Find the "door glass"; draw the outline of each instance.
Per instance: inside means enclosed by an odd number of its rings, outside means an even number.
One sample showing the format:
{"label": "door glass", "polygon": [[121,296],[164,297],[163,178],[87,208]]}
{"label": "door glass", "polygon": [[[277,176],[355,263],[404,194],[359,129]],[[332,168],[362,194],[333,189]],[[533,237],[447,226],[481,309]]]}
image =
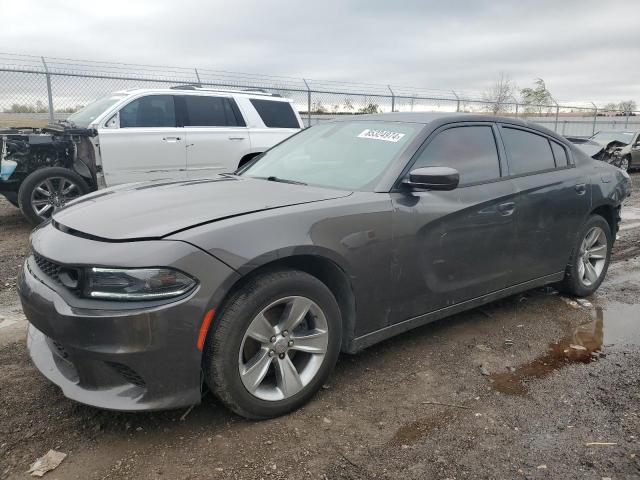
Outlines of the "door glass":
{"label": "door glass", "polygon": [[491,180],[500,177],[499,161],[494,134],[491,126],[466,126],[450,128],[440,133],[428,144],[411,169],[429,166],[445,166],[454,168],[460,173],[460,185]]}
{"label": "door glass", "polygon": [[564,147],[554,141],[550,141],[555,161],[557,167],[560,167],[568,165],[567,153]]}
{"label": "door glass", "polygon": [[146,127],[176,127],[175,110],[173,96],[169,95],[152,95],[137,99],[123,107],[120,111],[120,128]]}
{"label": "door glass", "polygon": [[503,127],[501,131],[508,158],[509,166],[509,171],[511,175],[516,175],[541,171],[555,168],[554,158],[548,141],[546,137],[518,129]]}
{"label": "door glass", "polygon": [[223,97],[199,96],[192,95],[190,96],[185,96],[186,107],[187,111],[187,118],[185,122],[185,126],[242,126],[236,117],[231,103],[233,100]]}

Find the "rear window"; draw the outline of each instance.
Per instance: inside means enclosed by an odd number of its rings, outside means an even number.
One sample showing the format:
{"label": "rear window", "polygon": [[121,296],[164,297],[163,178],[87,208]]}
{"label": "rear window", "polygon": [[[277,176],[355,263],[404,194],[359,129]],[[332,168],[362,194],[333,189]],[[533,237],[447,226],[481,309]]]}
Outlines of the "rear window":
{"label": "rear window", "polygon": [[503,141],[507,152],[509,165],[509,171],[511,175],[516,175],[536,172],[555,168],[555,163],[549,142],[546,137],[525,131],[507,127],[502,127],[502,133]]}
{"label": "rear window", "polygon": [[554,157],[555,157],[556,165],[558,167],[560,167],[568,165],[568,160],[566,151],[564,147],[557,143],[551,140],[551,145]]}
{"label": "rear window", "polygon": [[257,99],[251,99],[250,101],[262,119],[265,125],[270,128],[300,128],[297,118],[290,103],[286,102]]}
{"label": "rear window", "polygon": [[185,101],[187,113],[187,117],[185,120],[185,126],[245,126],[235,103],[231,98],[223,97],[197,96],[185,96]]}

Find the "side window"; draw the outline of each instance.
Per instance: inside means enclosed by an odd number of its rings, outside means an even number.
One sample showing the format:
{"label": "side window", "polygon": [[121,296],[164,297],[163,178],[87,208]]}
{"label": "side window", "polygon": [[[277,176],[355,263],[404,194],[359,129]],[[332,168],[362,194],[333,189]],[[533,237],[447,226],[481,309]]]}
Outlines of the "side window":
{"label": "side window", "polygon": [[217,97],[188,95],[184,97],[187,111],[187,118],[185,121],[185,126],[245,126],[244,121],[238,117],[240,113],[236,106],[234,110],[235,103],[232,99],[224,97]]}
{"label": "side window", "polygon": [[176,122],[175,109],[173,96],[169,95],[149,95],[135,100],[123,107],[120,111],[120,128],[147,127],[176,127]]}
{"label": "side window", "polygon": [[525,131],[507,127],[502,127],[501,132],[508,158],[510,175],[515,175],[536,172],[555,168],[555,163],[549,142],[546,137]]}
{"label": "side window", "polygon": [[562,167],[568,165],[568,159],[566,149],[562,146],[556,142],[550,140],[550,142],[555,160],[556,167]]}
{"label": "side window", "polygon": [[417,160],[412,168],[417,168],[429,166],[447,166],[457,169],[460,175],[460,184],[467,184],[495,179],[500,177],[499,161],[494,134],[491,126],[466,126],[462,127],[454,127],[441,132],[428,144]]}
{"label": "side window", "polygon": [[251,99],[250,101],[262,119],[265,125],[270,128],[301,128],[290,103],[288,102],[257,99]]}

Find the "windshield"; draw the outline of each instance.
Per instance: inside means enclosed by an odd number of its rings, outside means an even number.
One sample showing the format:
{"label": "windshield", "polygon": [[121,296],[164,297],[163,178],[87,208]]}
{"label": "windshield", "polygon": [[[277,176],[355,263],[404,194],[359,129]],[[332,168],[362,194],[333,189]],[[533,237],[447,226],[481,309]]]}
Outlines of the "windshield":
{"label": "windshield", "polygon": [[91,103],[77,112],[69,116],[67,120],[77,127],[84,128],[90,124],[100,115],[106,110],[125,97],[127,95],[112,95],[107,97],[104,97]]}
{"label": "windshield", "polygon": [[613,141],[619,141],[628,144],[632,141],[633,136],[633,132],[599,132],[591,137],[591,139],[603,145],[605,145]]}
{"label": "windshield", "polygon": [[298,182],[320,186],[353,190],[363,190],[371,186],[424,126],[420,124],[370,121],[356,121],[328,123],[312,127],[305,130],[270,150],[259,160],[241,174],[248,176],[276,180]]}

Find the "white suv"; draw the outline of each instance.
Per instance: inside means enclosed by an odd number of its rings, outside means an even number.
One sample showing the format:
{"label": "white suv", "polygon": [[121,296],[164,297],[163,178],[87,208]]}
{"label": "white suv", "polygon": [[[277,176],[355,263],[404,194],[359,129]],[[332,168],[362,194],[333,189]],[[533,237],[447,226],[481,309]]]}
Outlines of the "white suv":
{"label": "white suv", "polygon": [[204,178],[220,173],[232,172],[259,154],[303,128],[302,120],[290,100],[266,92],[250,90],[212,90],[188,85],[162,89],[139,89],[116,92],[89,105],[58,124],[39,129],[18,128],[0,130],[0,193],[20,209],[33,224],[38,224],[71,200],[90,191],[125,183],[168,179],[181,180]]}
{"label": "white suv", "polygon": [[68,118],[73,127],[96,128],[104,185],[108,186],[144,180],[200,178],[235,170],[255,156],[300,130],[304,126],[290,100],[258,91],[233,91],[211,90],[189,86],[166,89],[142,89],[119,92],[96,102]]}

